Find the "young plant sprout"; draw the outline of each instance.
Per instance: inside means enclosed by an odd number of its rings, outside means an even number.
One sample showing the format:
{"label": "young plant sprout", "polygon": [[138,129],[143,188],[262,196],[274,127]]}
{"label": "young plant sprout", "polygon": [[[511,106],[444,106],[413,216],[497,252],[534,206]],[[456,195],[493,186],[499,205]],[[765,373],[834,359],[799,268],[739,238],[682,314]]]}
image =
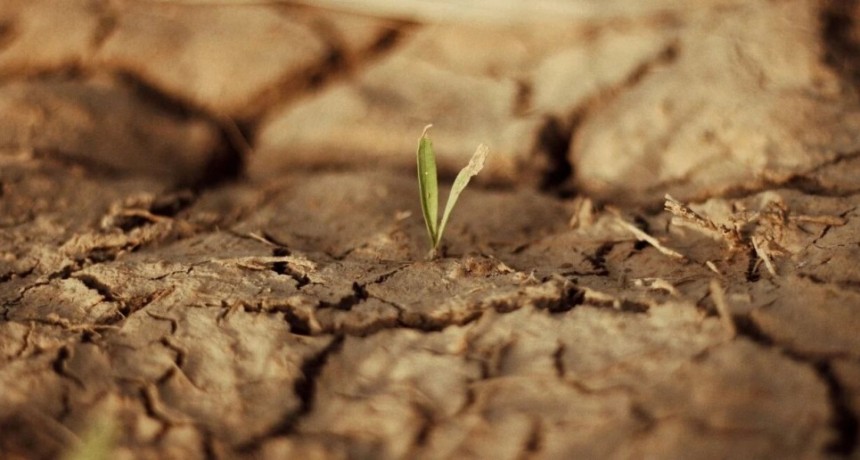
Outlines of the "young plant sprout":
{"label": "young plant sprout", "polygon": [[80,443],[62,457],[66,460],[108,460],[112,458],[112,454],[118,440],[119,432],[114,420],[100,414],[92,420],[89,428],[85,431],[80,440]]}
{"label": "young plant sprout", "polygon": [[489,149],[483,144],[479,145],[469,162],[458,174],[453,184],[442,216],[441,224],[438,220],[438,183],[435,156],[428,131],[433,125],[427,125],[424,129],[418,145],[417,156],[418,180],[422,210],[431,246],[429,258],[435,258],[444,230],[456,201],[471,179],[483,168]]}

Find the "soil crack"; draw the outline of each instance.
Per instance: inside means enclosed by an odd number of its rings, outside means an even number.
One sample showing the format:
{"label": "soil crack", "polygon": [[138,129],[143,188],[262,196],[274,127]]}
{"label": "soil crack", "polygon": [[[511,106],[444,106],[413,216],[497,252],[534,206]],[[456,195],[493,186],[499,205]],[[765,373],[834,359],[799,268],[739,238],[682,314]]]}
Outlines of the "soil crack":
{"label": "soil crack", "polygon": [[301,418],[310,413],[313,409],[315,401],[317,386],[317,380],[320,376],[328,360],[342,349],[345,339],[345,335],[336,335],[332,340],[322,351],[305,360],[301,366],[301,375],[294,383],[293,390],[300,402],[299,408],[289,414],[285,418],[266,433],[250,441],[239,447],[240,451],[252,451],[267,439],[275,437],[293,434]]}
{"label": "soil crack", "polygon": [[[275,273],[292,278],[296,283],[297,289],[301,289],[311,283],[310,278],[307,273],[304,273],[293,268],[288,261],[273,262],[272,269]],[[292,255],[290,251],[285,247],[277,247],[272,250],[273,257],[287,257]]]}
{"label": "soil crack", "polygon": [[70,372],[67,367],[67,363],[71,356],[71,352],[69,346],[64,346],[59,349],[56,357],[52,363],[52,368],[59,376],[72,382],[82,389],[85,389],[85,385],[81,379]]}
{"label": "soil crack", "polygon": [[568,183],[574,172],[570,158],[578,130],[588,118],[624,93],[634,88],[649,74],[659,67],[671,65],[677,60],[681,44],[672,41],[658,53],[635,68],[620,82],[599,90],[573,110],[568,118],[570,122],[563,122],[561,118],[554,116],[548,117],[539,132],[536,146],[532,158],[537,160],[539,164],[543,164],[540,181],[540,188],[545,191],[556,191],[564,196],[573,194],[574,190],[570,188]]}
{"label": "soil crack", "polygon": [[220,135],[220,142],[213,153],[212,151],[204,172],[195,183],[185,185],[198,189],[212,188],[240,177],[245,169],[245,153],[254,147],[249,141],[253,129],[240,124],[224,115],[215,114],[176,95],[164,91],[156,85],[149,83],[139,76],[127,71],[117,71],[116,75],[118,79],[144,100],[181,119],[190,119],[198,116],[217,129]]}
{"label": "soil crack", "polygon": [[857,25],[855,17],[851,12],[857,11],[858,0],[826,0],[821,11],[821,29],[822,41],[825,47],[824,62],[856,86],[860,84],[860,45],[854,32]]}
{"label": "soil crack", "polygon": [[566,351],[566,346],[563,342],[559,340],[557,349],[553,354],[553,364],[558,378],[562,379],[565,377],[566,371],[564,360],[564,355]]}
{"label": "soil crack", "polygon": [[364,285],[360,284],[357,282],[353,282],[352,287],[352,293],[343,297],[336,303],[324,302],[320,302],[319,308],[333,308],[345,311],[350,311],[355,306],[368,299],[368,293]]}
{"label": "soil crack", "polygon": [[858,440],[857,433],[860,426],[860,417],[852,411],[850,404],[850,396],[836,377],[829,362],[825,359],[807,356],[777,342],[762,331],[751,317],[736,315],[734,318],[738,334],[766,348],[776,348],[785,356],[794,361],[812,368],[822,382],[826,386],[831,413],[830,425],[834,432],[835,438],[825,446],[826,453],[847,456],[853,453],[858,447]]}
{"label": "soil crack", "polygon": [[833,412],[831,424],[837,435],[826,447],[827,453],[849,456],[858,448],[858,429],[860,429],[860,418],[852,410],[850,404],[850,396],[836,377],[830,364],[824,360],[813,364],[820,379],[826,384],[828,392],[828,398]]}
{"label": "soil crack", "polygon": [[524,460],[535,457],[540,453],[544,440],[543,429],[543,425],[540,418],[535,418],[532,422],[528,437],[526,440],[522,453],[519,457],[519,459]]}
{"label": "soil crack", "polygon": [[93,35],[91,44],[92,52],[97,53],[117,29],[119,20],[118,13],[115,9],[110,0],[103,0],[98,3],[99,14],[98,17],[98,23]]}
{"label": "soil crack", "polygon": [[111,291],[111,287],[101,282],[92,275],[84,274],[72,275],[72,278],[76,279],[82,283],[85,287],[98,293],[102,297],[104,301],[111,302],[117,302],[121,304],[121,300],[117,299]]}

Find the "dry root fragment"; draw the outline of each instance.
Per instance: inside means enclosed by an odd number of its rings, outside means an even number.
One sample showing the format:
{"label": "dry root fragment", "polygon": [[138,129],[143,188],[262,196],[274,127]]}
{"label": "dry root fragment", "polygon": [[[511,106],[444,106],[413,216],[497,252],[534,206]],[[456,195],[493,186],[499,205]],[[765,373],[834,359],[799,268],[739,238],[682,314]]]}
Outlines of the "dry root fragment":
{"label": "dry root fragment", "polygon": [[[836,226],[844,225],[847,220],[839,216],[821,216],[791,215],[789,210],[779,195],[765,197],[766,202],[759,210],[749,211],[739,202],[734,203],[733,212],[728,218],[726,224],[717,224],[709,217],[700,215],[686,205],[666,194],[665,209],[676,217],[682,223],[709,236],[725,241],[731,251],[748,250],[752,249],[772,276],[778,276],[773,259],[777,256],[787,255],[791,253],[785,246],[791,246],[792,230],[797,230],[797,224],[801,223]],[[719,274],[718,270],[712,264],[707,266]]]}
{"label": "dry root fragment", "polygon": [[671,295],[678,297],[680,297],[680,292],[671,283],[664,279],[660,278],[642,278],[634,280],[634,285],[638,287],[642,287],[654,290],[660,290],[665,291]]}
{"label": "dry root fragment", "polygon": [[666,193],[664,209],[688,224],[688,226],[708,235],[716,239],[722,239],[729,245],[730,250],[735,250],[745,246],[738,230],[736,227],[731,228],[723,225],[718,225],[708,218],[704,217],[697,213],[688,206],[680,202]]}
{"label": "dry root fragment", "polygon": [[723,275],[712,261],[709,260],[705,262],[706,267],[708,268],[716,274],[722,277]]}
{"label": "dry root fragment", "polygon": [[400,222],[405,220],[411,217],[412,213],[411,211],[407,210],[400,210],[395,213],[394,218],[396,222]]}
{"label": "dry root fragment", "polygon": [[577,197],[573,203],[575,209],[569,222],[569,227],[573,229],[589,227],[594,224],[595,219],[595,215],[593,203],[590,198],[582,197]]}
{"label": "dry root fragment", "polygon": [[790,221],[798,223],[808,223],[829,226],[842,226],[847,223],[847,219],[840,216],[830,216],[826,215],[818,216],[813,216],[800,215],[796,216],[789,216]]}
{"label": "dry root fragment", "polygon": [[655,238],[640,229],[634,225],[626,221],[619,216],[617,222],[623,227],[632,233],[637,240],[646,242],[655,248],[661,253],[670,257],[682,260],[686,260],[686,257],[676,251],[665,246]]}
{"label": "dry root fragment", "polygon": [[272,241],[264,235],[259,233],[253,232],[248,232],[246,235],[251,238],[268,246],[275,247],[280,246]]}
{"label": "dry root fragment", "polygon": [[751,241],[753,248],[757,256],[761,259],[769,273],[776,278],[777,274],[771,259],[770,252],[765,246],[759,244],[757,237],[753,237]]}

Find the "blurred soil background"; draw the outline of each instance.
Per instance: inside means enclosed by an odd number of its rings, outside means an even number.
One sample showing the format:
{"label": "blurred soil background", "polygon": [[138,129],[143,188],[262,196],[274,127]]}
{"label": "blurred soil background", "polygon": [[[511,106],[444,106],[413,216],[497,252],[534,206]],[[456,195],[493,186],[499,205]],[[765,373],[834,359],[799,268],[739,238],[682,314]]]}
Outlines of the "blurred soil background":
{"label": "blurred soil background", "polygon": [[[115,459],[779,458],[860,458],[860,0],[599,0],[263,1],[3,0],[0,4],[0,458],[61,458],[110,434],[104,453]],[[489,165],[463,195],[445,234],[445,256],[429,262],[415,176],[415,147],[426,123],[432,123],[442,180],[448,184],[480,142],[490,145]]]}

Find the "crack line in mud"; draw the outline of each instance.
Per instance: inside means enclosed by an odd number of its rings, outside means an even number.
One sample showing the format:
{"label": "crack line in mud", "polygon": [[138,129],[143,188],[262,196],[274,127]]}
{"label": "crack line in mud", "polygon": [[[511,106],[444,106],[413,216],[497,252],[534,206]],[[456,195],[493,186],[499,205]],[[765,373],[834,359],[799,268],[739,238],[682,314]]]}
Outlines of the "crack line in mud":
{"label": "crack line in mud", "polygon": [[217,129],[220,138],[219,147],[211,154],[208,162],[204,167],[205,171],[196,183],[184,184],[197,189],[213,188],[227,181],[233,180],[241,176],[245,168],[245,151],[250,147],[248,141],[251,137],[240,123],[224,115],[216,114],[177,95],[165,91],[156,84],[151,83],[141,76],[129,71],[118,70],[113,72],[123,84],[134,92],[144,101],[181,119],[188,119],[199,117]]}
{"label": "crack line in mud", "polygon": [[860,45],[854,33],[857,26],[857,21],[853,12],[857,11],[858,0],[825,0],[820,11],[821,33],[821,41],[824,46],[823,62],[843,77],[855,85],[860,84]]}
{"label": "crack line in mud", "polygon": [[52,368],[57,375],[74,383],[81,389],[85,389],[85,385],[81,379],[68,371],[66,366],[68,361],[71,357],[71,351],[67,345],[60,348],[55,359],[52,361]]}
{"label": "crack line in mud", "polygon": [[33,273],[35,269],[36,265],[34,265],[24,270],[18,271],[12,270],[4,274],[0,275],[0,284],[8,282],[14,279],[22,279],[27,277]]}
{"label": "crack line in mud", "polygon": [[[288,261],[282,261],[272,263],[272,271],[280,275],[286,276],[292,279],[296,282],[296,288],[300,290],[307,285],[311,284],[311,280],[307,273],[302,272],[293,268]],[[291,251],[286,246],[277,247],[272,250],[272,255],[275,257],[287,257],[292,255]]]}
{"label": "crack line in mud", "polygon": [[116,302],[121,305],[123,304],[122,300],[115,297],[111,291],[109,286],[105,285],[93,276],[86,274],[74,275],[71,277],[81,282],[85,287],[96,292],[102,297],[104,301],[111,302]]}
{"label": "crack line in mud", "polygon": [[617,243],[615,242],[607,242],[600,246],[593,255],[586,255],[586,259],[592,266],[595,271],[597,276],[609,276],[610,272],[606,266],[606,256],[611,253]]}
{"label": "crack line in mud", "polygon": [[413,401],[410,405],[414,413],[416,413],[420,421],[419,423],[419,427],[412,442],[412,448],[417,449],[426,445],[430,435],[436,423],[434,411],[430,408],[418,402]]}
{"label": "crack line in mud", "polygon": [[98,2],[98,15],[97,24],[95,28],[91,42],[92,54],[98,53],[111,36],[116,32],[119,21],[119,15],[113,5],[111,0],[102,0]]}
{"label": "crack line in mud", "polygon": [[[817,247],[817,243],[827,235],[834,226],[834,225],[828,223],[821,232],[807,247],[814,246],[819,249],[825,249]],[[857,210],[857,205],[837,215],[844,220],[845,220],[846,225],[848,221],[847,216]]]}
{"label": "crack line in mud", "polygon": [[819,377],[826,384],[828,392],[828,398],[834,414],[830,424],[838,436],[825,447],[828,453],[848,456],[858,448],[858,428],[860,428],[860,421],[857,414],[853,413],[850,403],[850,396],[834,374],[830,363],[821,360],[813,365]]}
{"label": "crack line in mud", "polygon": [[292,388],[299,401],[299,407],[287,415],[267,432],[239,446],[237,451],[244,452],[253,451],[268,439],[295,433],[300,419],[312,411],[315,402],[317,381],[329,359],[342,349],[345,339],[345,335],[335,335],[331,342],[318,353],[305,360],[301,366],[301,374],[296,380]]}
{"label": "crack line in mud", "polygon": [[679,53],[680,45],[677,41],[671,41],[659,52],[636,67],[620,82],[602,88],[582,102],[566,117],[570,121],[564,122],[559,116],[549,116],[540,130],[532,158],[537,157],[540,163],[544,164],[539,181],[540,188],[545,191],[555,191],[564,196],[572,195],[576,189],[570,189],[569,179],[574,175],[574,166],[571,161],[572,153],[578,132],[585,122],[597,111],[618,98],[622,94],[633,89],[649,74],[659,67],[670,65],[676,61]]}
{"label": "crack line in mud", "polygon": [[284,318],[288,325],[290,333],[298,335],[308,336],[313,335],[313,332],[308,318],[301,317],[294,312],[292,308],[283,309]]}
{"label": "crack line in mud", "polygon": [[179,320],[171,317],[161,315],[147,311],[146,314],[150,317],[156,320],[169,322],[170,326],[170,334],[172,335],[176,333],[179,327]]}
{"label": "crack line in mud", "polygon": [[[758,178],[754,184],[743,184],[725,188],[715,193],[707,193],[691,197],[686,202],[691,203],[701,203],[713,198],[718,198],[740,200],[768,191],[779,189],[794,190],[810,196],[818,197],[845,198],[860,194],[860,188],[841,189],[838,185],[832,189],[824,185],[814,176],[826,168],[835,166],[841,163],[860,158],[860,151],[853,151],[839,154],[834,158],[822,162],[804,171],[795,172],[784,178],[764,177]],[[658,188],[662,190],[666,188],[667,183],[663,183]]]}
{"label": "crack line in mud", "polygon": [[[176,419],[165,412],[161,402],[157,387],[152,383],[147,383],[140,387],[138,393],[145,412],[147,416],[158,421],[162,425],[154,438],[154,443],[160,443],[166,436],[172,427],[186,423],[192,425],[196,424],[183,420]],[[208,433],[203,427],[195,426],[196,429],[204,435]]]}
{"label": "crack line in mud", "polygon": [[[117,304],[116,314],[99,321],[96,325],[101,326],[112,326],[123,321],[136,312],[145,308],[154,302],[165,297],[174,291],[176,287],[172,286],[164,289],[158,289],[146,295],[128,300],[115,296],[111,290],[111,287],[98,280],[95,276],[87,274],[81,274],[71,276],[83,283],[87,288],[96,291],[107,302],[113,302]],[[188,273],[190,270],[180,272]]]}
{"label": "crack line in mud", "polygon": [[333,303],[322,301],[319,304],[319,308],[332,308],[344,311],[350,311],[355,306],[368,299],[368,293],[364,286],[354,281],[351,287],[352,293],[345,296],[340,299],[335,303]]}
{"label": "crack line in mud", "polygon": [[383,273],[379,275],[368,283],[365,284],[365,286],[369,284],[381,284],[385,282],[393,276],[398,273],[402,270],[409,267],[414,264],[411,262],[409,263],[404,263],[398,266],[393,269]]}
{"label": "crack line in mud", "polygon": [[11,361],[22,358],[30,346],[31,342],[32,335],[35,330],[36,323],[33,321],[29,321],[29,326],[24,336],[21,341],[21,348],[12,354],[9,361]]}
{"label": "crack line in mud", "polygon": [[201,432],[202,438],[202,448],[205,460],[219,460],[223,458],[223,456],[218,454],[216,447],[216,437],[211,433],[207,429]]}
{"label": "crack line in mud", "polygon": [[534,417],[532,421],[528,437],[523,447],[522,453],[519,458],[524,460],[536,456],[540,451],[544,442],[543,435],[543,423],[539,417]]}
{"label": "crack line in mud", "polygon": [[860,443],[857,436],[858,427],[860,427],[860,415],[854,413],[850,405],[850,396],[834,374],[830,363],[824,358],[808,356],[779,343],[765,333],[749,315],[735,315],[734,318],[738,334],[765,348],[777,350],[784,356],[795,362],[811,368],[826,387],[831,414],[830,426],[836,435],[834,439],[825,446],[825,452],[830,454],[849,455],[857,450]]}
{"label": "crack line in mud", "polygon": [[807,280],[814,284],[835,287],[848,291],[860,292],[860,280],[852,280],[848,279],[842,280],[831,280],[825,279],[810,273],[798,273],[797,277],[801,279]]}
{"label": "crack line in mud", "polygon": [[[327,48],[327,61],[331,66],[327,75],[312,75],[311,79],[312,87],[316,87],[325,83],[327,79],[344,75],[348,76],[367,66],[373,61],[393,49],[410,28],[417,27],[418,23],[402,19],[389,20],[382,31],[376,36],[374,41],[365,49],[361,49],[356,53],[351,53],[349,43],[350,37],[329,21],[315,21],[309,24],[314,34],[321,38]],[[296,5],[290,5],[286,7],[295,9]],[[283,11],[288,15],[292,12],[288,10]]]}
{"label": "crack line in mud", "polygon": [[[387,329],[401,328],[424,332],[436,332],[453,325],[464,326],[479,319],[488,308],[504,313],[516,310],[527,304],[552,313],[564,313],[579,305],[587,303],[596,308],[610,307],[617,310],[638,312],[647,311],[648,306],[627,300],[613,302],[606,305],[585,300],[586,292],[578,288],[575,283],[565,280],[563,286],[559,286],[554,295],[542,297],[531,302],[521,299],[508,299],[512,306],[502,307],[493,302],[471,306],[472,311],[466,316],[455,321],[410,312],[408,308],[380,297],[369,294],[365,288],[371,284],[383,282],[409,264],[405,264],[392,270],[379,274],[364,284],[357,282],[352,284],[352,292],[332,304],[313,299],[316,303],[314,310],[329,308],[349,311],[368,299],[373,299],[395,309],[397,313],[396,318],[381,321],[355,329],[345,329],[334,327],[316,325],[312,311],[310,315],[299,306],[288,303],[281,305],[247,304],[237,304],[236,308],[243,307],[245,312],[258,311],[281,312],[289,326],[290,332],[298,335],[313,336],[333,334],[339,335],[365,337]],[[166,292],[157,292],[143,299],[136,311],[163,296]],[[148,313],[150,317],[170,322],[171,333],[175,333],[179,325],[175,319]],[[109,288],[90,283],[92,288],[110,295]],[[110,326],[113,322],[101,324],[104,328]],[[54,325],[66,327],[65,323]]]}
{"label": "crack line in mud", "polygon": [[[321,58],[299,70],[279,77],[273,82],[249,96],[246,106],[256,108],[242,118],[241,123],[245,125],[245,138],[252,138],[259,122],[269,114],[288,108],[303,98],[312,97],[339,82],[345,81],[372,65],[395,49],[400,42],[408,36],[410,30],[419,24],[406,20],[392,20],[386,25],[386,29],[366,48],[356,51],[350,51],[342,32],[333,25],[326,23],[310,23],[311,30],[323,43],[326,49]],[[296,6],[280,4],[288,9]]]}
{"label": "crack line in mud", "polygon": [[178,372],[182,373],[187,381],[196,389],[202,392],[205,392],[197,383],[186,374],[183,369],[189,352],[184,348],[182,346],[175,343],[168,337],[162,337],[158,342],[167,349],[173,352],[175,354],[173,361],[174,366],[167,369],[163,374],[155,380],[156,384],[161,385],[165,383],[170,379]]}
{"label": "crack line in mud", "polygon": [[578,120],[574,116],[574,120],[569,127],[559,118],[555,116],[549,116],[539,130],[537,136],[536,154],[531,155],[542,158],[543,170],[539,179],[539,188],[544,191],[558,190],[573,174],[573,166],[569,157],[570,150]]}
{"label": "crack line in mud", "polygon": [[[0,23],[0,51],[2,51],[13,42],[16,37],[18,31],[16,29],[15,25],[12,20],[2,20]],[[1,186],[0,190],[2,190]]]}
{"label": "crack line in mud", "polygon": [[563,359],[566,352],[566,344],[559,339],[558,344],[556,351],[552,354],[554,368],[559,379],[564,379],[566,372],[565,364]]}

